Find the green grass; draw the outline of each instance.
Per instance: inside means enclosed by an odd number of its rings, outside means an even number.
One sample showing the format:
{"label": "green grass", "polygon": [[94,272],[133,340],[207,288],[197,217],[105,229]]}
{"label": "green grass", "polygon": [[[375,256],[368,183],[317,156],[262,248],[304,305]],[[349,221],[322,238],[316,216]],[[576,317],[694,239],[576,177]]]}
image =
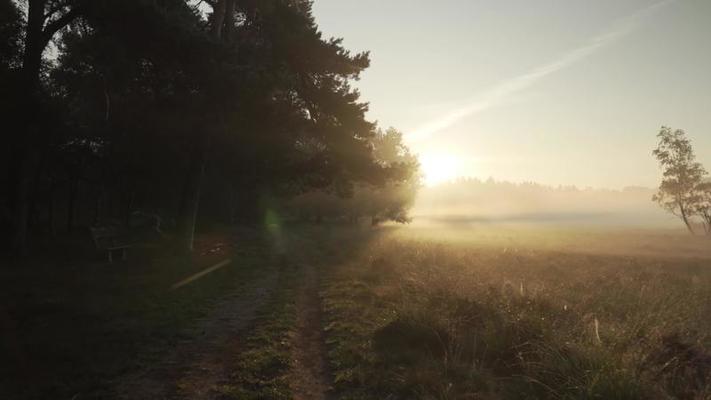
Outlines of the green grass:
{"label": "green grass", "polygon": [[296,312],[295,305],[295,291],[301,277],[299,271],[292,268],[282,271],[275,291],[270,300],[258,313],[254,329],[247,338],[244,348],[235,362],[237,367],[231,383],[223,388],[224,397],[245,400],[285,400],[291,398],[291,393],[287,379],[287,374],[292,366],[291,357],[291,339],[290,332],[294,329]]}
{"label": "green grass", "polygon": [[519,399],[523,398],[584,399],[710,398],[711,394],[711,265],[708,260],[587,254],[558,251],[515,250],[498,247],[388,235],[371,244],[361,255],[332,270],[323,291],[329,358],[336,388],[342,399]]}

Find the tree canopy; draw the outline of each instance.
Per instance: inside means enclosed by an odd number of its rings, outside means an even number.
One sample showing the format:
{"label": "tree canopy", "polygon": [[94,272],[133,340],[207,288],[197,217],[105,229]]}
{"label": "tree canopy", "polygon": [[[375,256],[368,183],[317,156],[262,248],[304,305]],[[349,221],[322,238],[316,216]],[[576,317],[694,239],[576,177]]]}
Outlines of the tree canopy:
{"label": "tree canopy", "polygon": [[[692,145],[685,132],[679,129],[673,130],[668,127],[662,127],[657,136],[659,140],[658,146],[653,152],[663,172],[662,180],[657,193],[653,198],[661,207],[682,219],[689,231],[695,233],[691,219],[694,216],[708,216],[708,183],[704,180],[708,174],[702,165],[697,161]],[[706,230],[709,233],[708,219],[704,218]]]}
{"label": "tree canopy", "polygon": [[385,130],[378,130],[372,141],[373,153],[378,164],[391,175],[397,178],[388,181],[372,182],[361,182],[351,187],[344,188],[337,182],[322,190],[305,193],[290,200],[287,207],[290,212],[302,218],[311,220],[336,219],[357,223],[361,217],[369,217],[373,226],[385,221],[404,223],[411,221],[408,212],[414,202],[417,191],[421,185],[421,177],[418,171],[418,160],[402,142],[402,133],[393,128]]}
{"label": "tree canopy", "polygon": [[[3,0],[0,33],[9,40],[1,46],[3,82],[10,82],[13,75],[21,76],[16,85],[24,100],[18,103],[7,176],[3,176],[9,195],[4,201],[6,231],[12,231],[16,247],[26,246],[28,232],[55,231],[57,210],[67,216],[67,229],[106,220],[129,221],[132,211],[150,209],[172,222],[190,250],[196,223],[214,221],[260,220],[264,216],[263,197],[292,197],[315,190],[332,190],[347,197],[364,187],[390,194],[395,186],[415,190],[416,161],[394,130],[383,133],[365,116],[368,107],[352,84],[369,65],[369,53],[352,53],[343,47],[341,39],[323,37],[312,14],[310,0],[215,0],[202,2],[179,0],[30,0],[19,3]],[[389,197],[391,219],[405,221],[404,212],[412,196]],[[10,110],[11,95],[2,95],[3,106]]]}

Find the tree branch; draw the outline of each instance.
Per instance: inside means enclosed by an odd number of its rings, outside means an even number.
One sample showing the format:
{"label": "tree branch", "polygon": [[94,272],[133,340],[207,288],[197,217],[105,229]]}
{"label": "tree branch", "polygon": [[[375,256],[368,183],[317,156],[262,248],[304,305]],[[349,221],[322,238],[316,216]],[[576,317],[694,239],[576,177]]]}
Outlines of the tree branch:
{"label": "tree branch", "polygon": [[69,24],[80,15],[78,8],[74,8],[69,11],[57,19],[47,24],[43,30],[42,35],[44,44],[47,44],[57,32]]}
{"label": "tree branch", "polygon": [[46,21],[56,13],[64,9],[69,5],[65,3],[60,3],[51,8],[45,13],[43,18]]}

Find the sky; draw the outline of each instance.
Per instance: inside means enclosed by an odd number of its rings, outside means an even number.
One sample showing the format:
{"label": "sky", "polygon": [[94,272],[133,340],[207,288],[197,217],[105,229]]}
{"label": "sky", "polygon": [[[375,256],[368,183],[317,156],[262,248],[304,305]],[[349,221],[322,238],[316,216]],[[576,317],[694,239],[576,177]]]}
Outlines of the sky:
{"label": "sky", "polygon": [[404,132],[407,145],[419,156],[429,184],[462,176],[585,187],[620,188],[628,186],[657,187],[661,173],[651,153],[656,144],[656,134],[662,125],[687,130],[700,162],[711,168],[711,0],[441,0],[436,2],[415,0],[314,0],[314,15],[325,36],[342,37],[347,48],[353,51],[371,51],[371,66],[355,85],[370,105],[368,117],[385,127],[393,126]]}

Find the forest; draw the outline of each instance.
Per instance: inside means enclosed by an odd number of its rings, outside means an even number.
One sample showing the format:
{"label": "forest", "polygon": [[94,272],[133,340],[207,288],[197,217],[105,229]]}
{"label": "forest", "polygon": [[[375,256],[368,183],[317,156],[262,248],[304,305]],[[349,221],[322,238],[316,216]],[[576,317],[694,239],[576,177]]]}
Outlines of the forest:
{"label": "forest", "polygon": [[27,253],[35,237],[73,232],[82,227],[112,225],[132,228],[155,223],[174,232],[180,249],[192,251],[195,228],[217,223],[263,223],[268,208],[289,204],[293,216],[313,214],[289,199],[314,192],[327,193],[339,198],[367,197],[369,201],[355,212],[339,211],[339,218],[405,221],[418,186],[417,160],[403,144],[402,135],[394,129],[383,130],[364,116],[369,106],[351,84],[369,64],[369,53],[350,53],[338,39],[322,37],[313,18],[310,1],[49,1],[3,1],[0,26],[4,40],[1,52],[2,108],[6,117],[3,152],[1,220],[4,247],[19,254]]}

